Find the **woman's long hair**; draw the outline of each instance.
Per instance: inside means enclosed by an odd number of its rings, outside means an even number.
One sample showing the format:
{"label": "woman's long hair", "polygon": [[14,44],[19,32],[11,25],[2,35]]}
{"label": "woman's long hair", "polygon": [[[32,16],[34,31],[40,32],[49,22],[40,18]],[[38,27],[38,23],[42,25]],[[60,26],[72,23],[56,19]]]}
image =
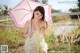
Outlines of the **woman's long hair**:
{"label": "woman's long hair", "polygon": [[34,10],[33,12],[32,19],[34,19],[34,13],[35,11],[39,11],[43,16],[41,19],[43,22],[45,18],[45,11],[43,7],[41,6],[37,6]]}

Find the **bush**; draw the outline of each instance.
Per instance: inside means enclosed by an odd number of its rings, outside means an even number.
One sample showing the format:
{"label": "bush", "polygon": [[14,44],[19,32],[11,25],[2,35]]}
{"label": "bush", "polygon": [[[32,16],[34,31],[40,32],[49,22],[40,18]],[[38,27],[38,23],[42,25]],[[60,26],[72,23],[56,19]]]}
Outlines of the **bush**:
{"label": "bush", "polygon": [[[50,50],[48,51],[51,53],[51,51],[52,51],[56,52],[57,50],[57,53],[61,53],[59,52],[63,53],[74,53],[75,52],[80,53],[80,47],[75,40],[76,40],[76,35],[78,37],[79,36],[80,37],[79,33],[80,35],[80,27],[76,29],[72,32],[71,31],[68,35],[67,33],[65,36],[63,35],[58,35],[59,36],[54,35],[54,34],[53,30],[54,26],[50,27],[49,25],[49,27],[46,31],[46,38],[45,39],[47,43]],[[67,37],[68,41],[67,42],[65,37],[66,36],[67,36]],[[68,36],[72,36],[70,38],[72,39],[68,39],[69,37]],[[64,39],[63,41],[63,37],[64,36]],[[64,51],[65,52],[63,52],[63,51]],[[53,53],[54,52],[52,52],[52,53]]]}
{"label": "bush", "polygon": [[67,15],[63,15],[61,16],[53,16],[52,18],[53,22],[57,22],[61,21],[70,20],[70,17]]}
{"label": "bush", "polygon": [[0,28],[0,45],[5,45],[5,44],[10,46],[8,47],[15,47],[24,45],[24,39],[22,35],[22,31],[21,30],[14,27],[9,28],[3,27],[5,28]]}

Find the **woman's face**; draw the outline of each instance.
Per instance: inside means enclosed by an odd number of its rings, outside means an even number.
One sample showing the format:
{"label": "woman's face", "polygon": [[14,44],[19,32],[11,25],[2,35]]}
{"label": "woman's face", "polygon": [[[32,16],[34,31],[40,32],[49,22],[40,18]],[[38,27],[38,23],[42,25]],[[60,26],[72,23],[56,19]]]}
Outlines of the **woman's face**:
{"label": "woman's face", "polygon": [[39,11],[35,11],[34,14],[34,18],[38,20],[40,20],[43,16]]}

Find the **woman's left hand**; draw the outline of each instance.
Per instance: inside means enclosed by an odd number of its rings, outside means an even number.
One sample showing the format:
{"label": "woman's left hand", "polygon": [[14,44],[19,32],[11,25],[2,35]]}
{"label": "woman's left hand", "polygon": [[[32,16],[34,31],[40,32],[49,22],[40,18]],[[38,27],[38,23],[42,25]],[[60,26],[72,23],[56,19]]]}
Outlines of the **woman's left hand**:
{"label": "woman's left hand", "polygon": [[46,23],[45,23],[41,25],[41,29],[45,29],[44,30],[48,27]]}

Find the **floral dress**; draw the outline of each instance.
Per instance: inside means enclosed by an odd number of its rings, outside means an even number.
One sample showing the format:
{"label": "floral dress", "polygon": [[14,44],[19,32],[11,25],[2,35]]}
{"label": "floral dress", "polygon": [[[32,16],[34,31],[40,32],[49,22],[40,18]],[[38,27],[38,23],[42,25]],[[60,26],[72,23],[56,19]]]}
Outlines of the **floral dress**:
{"label": "floral dress", "polygon": [[29,32],[33,31],[33,33],[32,37],[27,37],[25,41],[24,50],[25,48],[25,53],[45,53],[42,51],[45,51],[47,53],[47,51],[48,47],[46,42],[45,41],[43,37],[43,36],[44,35],[37,30],[33,30],[31,27],[31,23],[30,25]]}

